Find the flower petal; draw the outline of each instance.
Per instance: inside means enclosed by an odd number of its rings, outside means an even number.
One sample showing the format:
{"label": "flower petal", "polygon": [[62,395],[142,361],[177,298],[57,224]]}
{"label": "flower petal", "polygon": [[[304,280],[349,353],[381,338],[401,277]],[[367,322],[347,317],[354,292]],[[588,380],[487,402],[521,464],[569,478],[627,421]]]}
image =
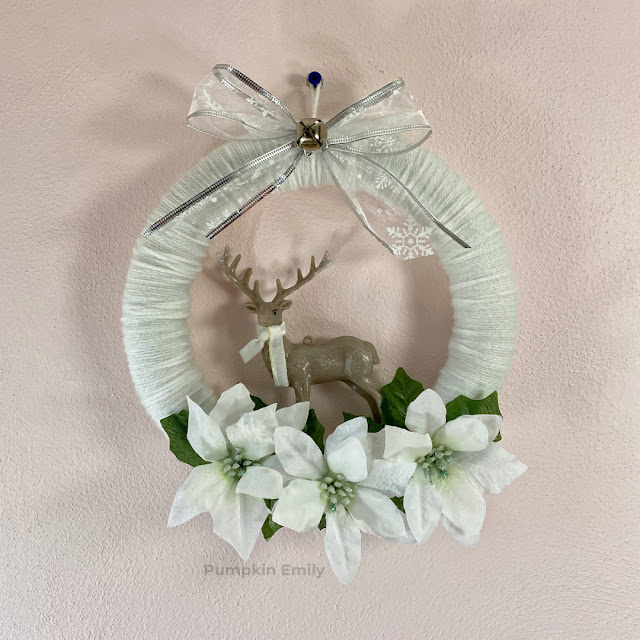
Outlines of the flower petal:
{"label": "flower petal", "polygon": [[367,457],[369,471],[371,471],[372,464],[374,460],[383,458],[385,442],[385,428],[375,433],[368,433],[365,438],[361,440],[364,449]]}
{"label": "flower petal", "polygon": [[324,542],[325,551],[331,568],[341,583],[348,584],[354,579],[359,567],[361,558],[361,534],[358,525],[348,518],[337,513],[328,513],[326,519],[326,528]]}
{"label": "flower petal", "polygon": [[441,494],[443,503],[442,510],[442,515],[460,532],[454,537],[468,546],[468,542],[477,541],[484,519],[486,511],[486,505],[483,497],[469,481],[462,470],[449,466],[449,474],[446,479],[433,475],[433,482],[436,490]]}
{"label": "flower petal", "polygon": [[326,473],[326,466],[322,453],[310,436],[291,427],[278,427],[274,432],[275,450],[279,459],[286,472],[292,476],[315,480],[320,480]]}
{"label": "flower petal", "polygon": [[310,402],[306,401],[297,403],[289,407],[282,408],[276,411],[276,417],[279,426],[286,426],[301,430],[303,429],[307,421],[309,412]]}
{"label": "flower petal", "polygon": [[434,435],[433,440],[434,446],[443,445],[455,451],[467,452],[483,450],[488,445],[489,441],[487,428],[483,422],[479,420],[474,416],[461,416],[447,423]]}
{"label": "flower petal", "polygon": [[177,491],[168,519],[168,527],[173,527],[184,523],[199,514],[209,510],[214,505],[221,495],[229,489],[231,482],[222,472],[222,466],[219,462],[194,467],[187,479]]}
{"label": "flower petal", "polygon": [[527,470],[527,466],[521,462],[513,455],[497,444],[491,443],[487,448],[481,451],[466,454],[460,457],[462,467],[470,481],[482,492],[499,494],[505,487],[518,478]]}
{"label": "flower petal", "polygon": [[282,477],[283,481],[283,486],[287,484],[292,480],[292,476],[287,473],[276,455],[272,455],[262,460],[260,464],[265,467],[273,469],[277,471]]}
{"label": "flower petal", "polygon": [[503,420],[502,416],[493,414],[479,414],[472,417],[479,420],[487,427],[488,435],[488,439],[491,444],[501,429]]}
{"label": "flower petal", "polygon": [[393,426],[388,426],[384,428],[385,440],[384,458],[394,461],[413,462],[431,451],[432,447],[431,437],[427,434],[411,431]]}
{"label": "flower petal", "polygon": [[416,544],[416,540],[408,525],[407,518],[406,514],[400,511],[403,522],[405,528],[405,532],[402,536],[398,537],[384,537],[385,540],[398,544]]}
{"label": "flower petal", "polygon": [[369,488],[378,491],[383,494],[390,497],[396,497],[404,495],[407,486],[416,469],[416,464],[413,462],[393,462],[379,459],[373,461],[371,470],[366,478],[360,482],[359,486]]}
{"label": "flower petal", "polygon": [[253,411],[255,404],[251,399],[249,391],[243,384],[240,383],[222,393],[215,406],[209,415],[224,432],[227,427],[237,422],[243,414],[248,413]]}
{"label": "flower petal", "polygon": [[367,458],[363,447],[360,441],[354,437],[350,437],[333,446],[331,451],[326,454],[326,460],[329,468],[333,473],[345,475],[343,476],[351,482],[359,482],[363,480],[367,477]]}
{"label": "flower petal", "polygon": [[355,498],[348,507],[349,513],[363,531],[385,538],[397,538],[403,536],[406,531],[401,513],[390,498],[370,489],[359,486]]}
{"label": "flower petal", "polygon": [[275,404],[256,411],[243,414],[236,423],[228,427],[226,433],[231,444],[243,449],[245,456],[253,460],[258,460],[275,452],[274,437],[274,432],[278,425],[276,415]]}
{"label": "flower petal", "polygon": [[479,541],[479,533],[471,534],[465,532],[457,527],[449,520],[443,516],[441,516],[441,522],[445,530],[458,542],[470,548],[475,547]]}
{"label": "flower petal", "polygon": [[277,470],[259,465],[252,465],[247,468],[244,475],[240,479],[236,488],[237,492],[255,496],[261,498],[279,498],[283,487],[283,478]]}
{"label": "flower petal", "polygon": [[249,557],[262,528],[263,523],[269,512],[263,499],[240,493],[236,493],[233,489],[224,493],[215,505],[210,510],[213,520],[213,532],[231,544],[242,558],[246,561]]}
{"label": "flower petal", "polygon": [[187,438],[194,450],[204,459],[210,461],[222,460],[228,455],[228,447],[224,436],[221,430],[215,421],[209,416],[193,401],[188,396],[187,399],[189,412]]}
{"label": "flower petal", "polygon": [[427,389],[420,394],[415,400],[408,405],[405,423],[406,427],[411,431],[419,433],[432,435],[446,423],[446,408],[444,402],[436,392],[431,389]]}
{"label": "flower petal", "polygon": [[436,528],[442,512],[442,497],[422,471],[418,476],[410,481],[404,496],[404,507],[410,529],[418,543],[422,544],[428,540]]}
{"label": "flower petal", "polygon": [[333,433],[328,436],[325,445],[325,455],[327,456],[345,440],[352,437],[362,441],[367,435],[368,428],[366,419],[363,417],[357,417],[343,423],[336,428]]}
{"label": "flower petal", "polygon": [[322,499],[320,495],[321,490],[318,481],[298,479],[293,479],[283,490],[279,499],[274,508],[272,517],[275,522],[283,526],[294,530],[298,532],[302,532],[312,527],[317,527],[324,511],[326,501]]}

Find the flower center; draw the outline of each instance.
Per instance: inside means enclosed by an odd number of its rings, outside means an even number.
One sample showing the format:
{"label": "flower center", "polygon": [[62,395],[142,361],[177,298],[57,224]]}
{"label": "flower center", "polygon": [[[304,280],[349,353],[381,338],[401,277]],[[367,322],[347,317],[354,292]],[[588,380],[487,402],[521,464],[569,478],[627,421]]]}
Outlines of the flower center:
{"label": "flower center", "polygon": [[430,477],[433,474],[439,475],[444,478],[448,478],[447,464],[451,462],[453,452],[444,446],[442,445],[436,447],[428,454],[416,460],[417,465],[427,471]]}
{"label": "flower center", "polygon": [[245,473],[248,467],[256,463],[252,460],[244,457],[243,450],[239,447],[234,447],[229,453],[229,457],[225,458],[223,461],[224,466],[223,471],[226,475],[232,479],[242,477]]}
{"label": "flower center", "polygon": [[321,498],[326,501],[327,508],[332,512],[336,511],[338,504],[342,504],[344,507],[348,506],[355,497],[356,493],[356,489],[354,484],[346,480],[342,474],[337,474],[335,477],[327,476],[320,482]]}

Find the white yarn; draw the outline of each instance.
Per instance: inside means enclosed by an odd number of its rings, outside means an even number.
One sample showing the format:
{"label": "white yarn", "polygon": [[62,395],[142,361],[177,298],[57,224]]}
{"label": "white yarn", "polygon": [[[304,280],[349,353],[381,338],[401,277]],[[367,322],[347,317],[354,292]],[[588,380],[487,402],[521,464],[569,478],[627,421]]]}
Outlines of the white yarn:
{"label": "white yarn", "polygon": [[[384,162],[442,222],[470,244],[472,249],[463,249],[437,229],[430,239],[449,277],[454,316],[447,360],[434,387],[446,402],[460,394],[480,398],[501,387],[510,368],[516,336],[516,291],[507,255],[499,230],[474,192],[441,160],[421,148],[410,153],[391,157]],[[207,411],[214,406],[217,397],[205,384],[201,373],[195,365],[186,322],[190,309],[190,286],[201,269],[209,243],[205,236],[206,231],[222,219],[211,214],[211,205],[201,204],[192,208],[178,220],[150,237],[140,237],[136,244],[124,292],[122,321],[125,347],[133,380],[142,403],[155,421],[185,408],[187,394]],[[263,152],[259,144],[233,143],[214,150],[179,181],[149,218],[151,223],[221,177]],[[314,155],[300,162],[297,169],[280,189],[286,190],[333,183]],[[216,206],[221,210],[234,211],[239,204],[220,194]],[[249,179],[242,189],[247,200],[256,193],[258,187]]]}

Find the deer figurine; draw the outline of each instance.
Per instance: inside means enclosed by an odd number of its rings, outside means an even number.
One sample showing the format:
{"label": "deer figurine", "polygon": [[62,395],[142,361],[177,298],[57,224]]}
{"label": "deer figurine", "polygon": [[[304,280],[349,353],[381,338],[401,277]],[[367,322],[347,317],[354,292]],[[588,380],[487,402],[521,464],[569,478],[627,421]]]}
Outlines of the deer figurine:
{"label": "deer figurine", "polygon": [[[324,269],[331,265],[327,251],[317,267],[313,256],[308,274],[304,276],[298,267],[296,283],[288,288],[282,286],[280,279],[276,279],[277,291],[272,301],[266,301],[261,297],[259,280],[250,286],[252,268],[247,268],[243,275],[238,277],[237,270],[241,257],[240,253],[231,262],[228,245],[222,254],[216,254],[227,278],[251,300],[245,305],[248,310],[257,314],[259,339],[251,341],[241,353],[246,362],[261,351],[266,366],[278,386],[289,386],[294,389],[297,402],[310,400],[310,385],[342,381],[367,401],[374,420],[381,423],[378,391],[372,380],[373,366],[380,363],[374,344],[351,336],[340,337],[316,344],[307,336],[302,344],[290,342],[286,337],[282,316],[284,311],[292,306],[292,301],[286,298],[307,283]],[[279,364],[274,361],[280,357]]]}

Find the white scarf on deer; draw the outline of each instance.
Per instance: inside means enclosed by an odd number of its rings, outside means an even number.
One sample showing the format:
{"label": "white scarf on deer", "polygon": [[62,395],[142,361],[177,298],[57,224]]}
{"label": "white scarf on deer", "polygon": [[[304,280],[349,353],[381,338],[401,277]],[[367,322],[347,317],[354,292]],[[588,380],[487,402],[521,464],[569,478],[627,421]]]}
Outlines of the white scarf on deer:
{"label": "white scarf on deer", "polygon": [[246,363],[259,354],[267,343],[269,344],[269,353],[273,377],[276,386],[285,387],[289,386],[283,337],[286,333],[285,323],[284,322],[279,325],[265,327],[258,325],[258,337],[252,340],[240,350],[240,354],[244,361]]}

